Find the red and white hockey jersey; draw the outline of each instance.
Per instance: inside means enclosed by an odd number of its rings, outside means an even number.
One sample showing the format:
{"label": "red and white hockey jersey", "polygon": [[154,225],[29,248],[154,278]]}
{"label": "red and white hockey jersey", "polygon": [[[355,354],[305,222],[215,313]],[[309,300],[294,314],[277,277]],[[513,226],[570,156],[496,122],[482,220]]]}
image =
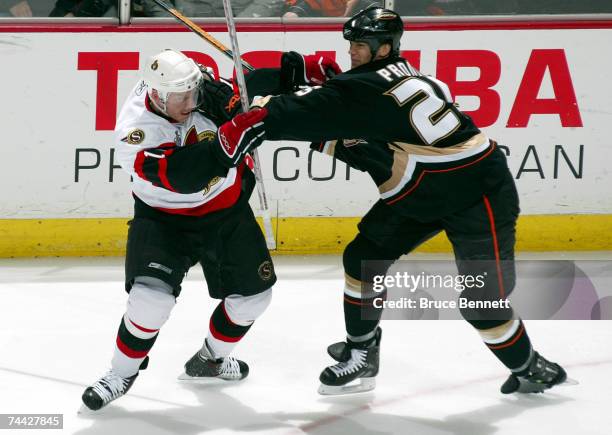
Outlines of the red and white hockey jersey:
{"label": "red and white hockey jersey", "polygon": [[248,157],[236,167],[227,168],[218,161],[213,150],[216,141],[217,127],[214,123],[199,113],[193,112],[184,123],[178,123],[157,114],[152,110],[144,83],[140,82],[130,93],[118,117],[115,132],[115,142],[118,160],[122,168],[133,177],[132,187],[134,195],[147,205],[161,212],[178,215],[200,216],[230,207],[235,204],[243,193],[250,197],[253,187],[252,181],[246,189],[242,188],[243,178],[252,168],[252,160]]}

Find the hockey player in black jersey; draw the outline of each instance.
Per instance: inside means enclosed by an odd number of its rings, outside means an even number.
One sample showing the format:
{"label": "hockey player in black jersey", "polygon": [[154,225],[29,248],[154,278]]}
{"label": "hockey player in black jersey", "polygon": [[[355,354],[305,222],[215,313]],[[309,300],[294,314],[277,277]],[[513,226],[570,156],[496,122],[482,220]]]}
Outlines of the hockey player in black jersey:
{"label": "hockey player in black jersey", "polygon": [[[303,89],[292,95],[268,97],[260,101],[266,140],[291,139],[313,142],[313,148],[342,160],[352,167],[367,172],[378,186],[380,198],[358,225],[359,233],[342,254],[345,272],[344,309],[347,341],[329,346],[328,352],[338,363],[324,369],[320,377],[322,394],[340,394],[374,388],[379,366],[379,355],[382,332],[379,323],[381,310],[373,307],[374,296],[382,296],[371,291],[372,275],[364,276],[361,265],[363,260],[385,260],[388,265],[443,230],[452,244],[460,275],[487,275],[485,289],[478,293],[471,289],[464,290],[460,297],[473,301],[506,298],[513,289],[515,281],[514,259],[515,229],[519,208],[517,192],[504,155],[493,141],[477,128],[469,116],[456,109],[447,85],[432,77],[424,76],[399,55],[403,24],[397,13],[380,8],[369,8],[352,17],[343,27],[344,38],[350,42],[351,70],[328,81],[321,87]],[[566,380],[566,373],[558,364],[547,361],[534,350],[522,321],[511,307],[500,310],[463,309],[461,314],[480,334],[486,345],[512,373],[501,388],[502,393],[543,391]],[[367,310],[371,320],[362,320],[362,310]],[[257,145],[251,142],[245,150]]]}

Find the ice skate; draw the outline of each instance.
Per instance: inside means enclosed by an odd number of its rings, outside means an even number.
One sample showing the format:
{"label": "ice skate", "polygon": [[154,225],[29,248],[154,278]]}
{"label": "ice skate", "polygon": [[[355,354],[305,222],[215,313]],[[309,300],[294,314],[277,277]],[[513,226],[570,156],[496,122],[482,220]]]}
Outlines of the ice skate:
{"label": "ice skate", "polygon": [[195,355],[185,363],[185,372],[178,377],[179,380],[190,381],[200,381],[209,382],[214,379],[219,379],[227,381],[236,381],[241,380],[247,377],[249,372],[249,366],[244,362],[231,357],[219,358],[214,358],[205,341],[204,348],[197,351]]}
{"label": "ice skate", "polygon": [[[138,371],[135,375],[125,378],[123,378],[111,369],[108,373],[91,386],[87,387],[82,396],[83,405],[87,408],[82,408],[82,410],[98,411],[112,401],[126,394],[133,384],[138,375]],[[148,355],[141,364],[139,370],[144,370],[148,365]]]}
{"label": "ice skate", "polygon": [[351,343],[336,343],[328,347],[328,353],[339,363],[335,365],[325,368],[320,377],[321,384],[318,391],[321,395],[341,395],[369,391],[374,389],[376,385],[375,377],[378,373],[379,367],[379,358],[381,335],[382,333],[381,328],[377,328],[375,335],[371,342],[362,347]]}
{"label": "ice skate", "polygon": [[[519,376],[511,374],[501,387],[500,391],[504,394],[510,394],[515,392],[524,393],[540,393],[556,385],[564,383],[568,381],[566,372],[560,365],[550,362],[535,352],[530,363],[526,374]],[[575,381],[570,381],[570,383],[575,383]]]}

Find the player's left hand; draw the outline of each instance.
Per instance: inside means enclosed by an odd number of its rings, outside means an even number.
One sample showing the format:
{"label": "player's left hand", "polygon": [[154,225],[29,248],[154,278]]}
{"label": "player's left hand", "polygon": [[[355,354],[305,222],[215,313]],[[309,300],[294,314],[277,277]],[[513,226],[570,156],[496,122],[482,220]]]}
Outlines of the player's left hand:
{"label": "player's left hand", "polygon": [[217,149],[217,156],[224,165],[230,167],[236,166],[244,157],[247,153],[261,144],[265,139],[264,119],[268,114],[267,108],[255,108],[245,113],[241,113],[221,126],[218,130],[216,151]]}

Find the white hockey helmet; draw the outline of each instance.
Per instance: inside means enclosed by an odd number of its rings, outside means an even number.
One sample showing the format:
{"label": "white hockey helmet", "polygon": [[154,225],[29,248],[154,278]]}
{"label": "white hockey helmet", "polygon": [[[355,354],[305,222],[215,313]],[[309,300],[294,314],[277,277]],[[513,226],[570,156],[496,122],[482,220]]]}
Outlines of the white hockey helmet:
{"label": "white hockey helmet", "polygon": [[159,97],[160,109],[165,113],[169,95],[173,93],[177,94],[191,92],[196,98],[198,94],[198,88],[203,78],[203,75],[198,66],[194,61],[179,51],[172,49],[167,49],[159,53],[150,57],[146,62],[143,73],[143,79],[148,88],[149,97],[151,97],[152,91],[156,90]]}

